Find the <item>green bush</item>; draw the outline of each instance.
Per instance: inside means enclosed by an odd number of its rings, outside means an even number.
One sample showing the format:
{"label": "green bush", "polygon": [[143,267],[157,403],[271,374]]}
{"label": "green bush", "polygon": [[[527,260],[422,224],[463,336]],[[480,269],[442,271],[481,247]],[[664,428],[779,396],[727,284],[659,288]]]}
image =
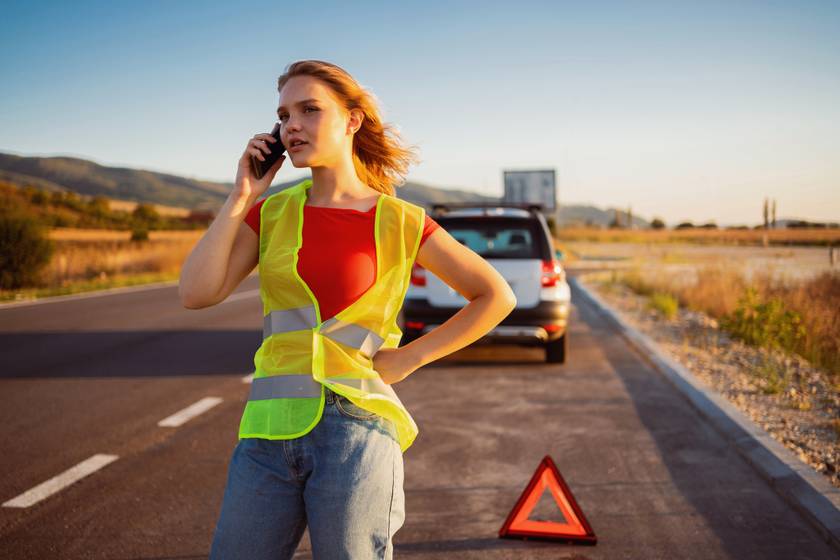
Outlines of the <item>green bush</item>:
{"label": "green bush", "polygon": [[677,314],[679,306],[678,302],[671,294],[659,292],[655,292],[650,296],[649,306],[657,311],[668,319],[673,319]]}
{"label": "green bush", "polygon": [[633,270],[618,274],[618,281],[625,285],[637,294],[644,296],[652,296],[655,290],[653,286],[643,278],[641,274],[637,271]]}
{"label": "green bush", "polygon": [[764,394],[778,394],[784,392],[790,384],[790,375],[778,361],[771,357],[765,357],[755,366],[753,366],[753,373],[762,383],[761,389]]}
{"label": "green bush", "polygon": [[161,225],[162,219],[153,204],[139,203],[132,213],[133,223],[135,227],[149,229],[156,229]]}
{"label": "green bush", "polygon": [[657,217],[652,220],[650,224],[650,228],[658,230],[663,229],[667,226],[666,225],[665,223],[662,219]]}
{"label": "green bush", "polygon": [[16,289],[24,287],[37,285],[41,271],[49,262],[54,250],[54,245],[44,232],[43,228],[29,216],[22,214],[17,214],[6,212],[0,212],[0,289]]}
{"label": "green bush", "polygon": [[88,200],[87,205],[87,212],[97,218],[107,218],[110,214],[110,208],[108,199],[103,196],[99,195]]}
{"label": "green bush", "polygon": [[148,236],[148,230],[144,228],[136,228],[132,230],[130,241],[148,241],[149,237]]}
{"label": "green bush", "polygon": [[30,196],[30,200],[33,205],[41,206],[45,206],[48,204],[49,198],[47,194],[44,191],[38,190]]}
{"label": "green bush", "polygon": [[735,311],[722,317],[720,323],[722,327],[737,337],[750,344],[766,347],[772,347],[788,350],[794,350],[806,333],[799,313],[785,309],[781,298],[775,297],[765,302],[761,302],[758,291],[751,286],[746,289],[745,293],[738,301],[738,305]]}

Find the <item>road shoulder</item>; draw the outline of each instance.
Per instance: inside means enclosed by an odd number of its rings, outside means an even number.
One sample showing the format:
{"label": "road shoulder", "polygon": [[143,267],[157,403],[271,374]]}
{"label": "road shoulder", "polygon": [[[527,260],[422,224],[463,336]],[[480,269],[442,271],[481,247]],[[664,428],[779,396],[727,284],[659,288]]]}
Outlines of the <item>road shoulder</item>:
{"label": "road shoulder", "polygon": [[840,551],[840,491],[798,458],[724,398],[701,384],[691,372],[665,354],[653,340],[628,324],[599,297],[576,278],[569,276],[569,283],[615,325],[624,337],[685,396],[692,405],[747,461],[771,486],[783,499],[807,519],[830,544]]}

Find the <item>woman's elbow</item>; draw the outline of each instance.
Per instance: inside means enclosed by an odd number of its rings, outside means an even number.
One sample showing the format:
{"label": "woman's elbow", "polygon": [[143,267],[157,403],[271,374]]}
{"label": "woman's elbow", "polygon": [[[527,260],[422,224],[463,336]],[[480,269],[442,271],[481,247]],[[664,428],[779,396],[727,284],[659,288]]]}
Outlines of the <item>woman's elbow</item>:
{"label": "woman's elbow", "polygon": [[197,297],[194,293],[184,287],[183,285],[179,284],[179,289],[178,291],[181,304],[184,308],[194,310],[205,308],[211,305]]}
{"label": "woman's elbow", "polygon": [[512,288],[502,275],[498,274],[488,282],[484,293],[487,294],[489,299],[493,301],[493,305],[503,313],[502,318],[506,317],[517,305],[517,298]]}
{"label": "woman's elbow", "polygon": [[499,306],[505,310],[504,315],[505,317],[517,306],[517,299],[513,290],[506,281],[499,285],[498,289],[494,291],[495,298],[500,302]]}
{"label": "woman's elbow", "polygon": [[185,295],[181,294],[180,299],[182,307],[192,310],[199,309],[203,306],[194,301]]}
{"label": "woman's elbow", "polygon": [[508,314],[517,306],[517,300],[516,296],[514,292],[510,286],[508,286],[505,295],[506,299],[509,309]]}

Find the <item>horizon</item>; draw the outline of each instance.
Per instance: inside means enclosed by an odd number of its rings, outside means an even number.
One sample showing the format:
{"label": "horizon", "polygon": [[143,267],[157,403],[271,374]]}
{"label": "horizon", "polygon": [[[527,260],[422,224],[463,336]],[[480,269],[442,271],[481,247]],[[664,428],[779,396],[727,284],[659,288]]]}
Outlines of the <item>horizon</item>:
{"label": "horizon", "polygon": [[[562,206],[571,207],[591,207],[604,212],[609,212],[618,210],[626,215],[627,209],[610,206],[601,206],[593,202],[581,201],[570,201],[563,203],[558,203],[558,207],[562,210]],[[633,218],[651,222],[656,218],[662,219],[665,223],[667,227],[672,228],[682,222],[690,221],[692,220],[682,220],[678,221],[669,219],[660,215],[646,216],[640,215],[634,211]],[[749,223],[745,222],[723,222],[719,223],[712,220],[719,228],[738,226],[743,226],[756,227],[764,222],[757,220]],[[777,215],[776,222],[793,221],[825,222],[796,216]],[[451,189],[434,185],[424,182],[409,179],[408,182],[441,190],[464,190],[462,189]],[[63,157],[78,158],[78,156],[70,155],[34,156],[9,152],[0,152],[0,154],[5,153],[20,157]],[[134,171],[143,171],[157,173],[171,173],[169,172],[146,168],[125,167]],[[300,176],[295,179],[285,179],[278,181],[273,181],[272,185],[289,182],[293,183],[300,180],[305,180],[306,176]],[[185,178],[192,180],[215,182],[215,180],[183,176]],[[123,167],[125,166],[111,166],[92,160],[82,158],[95,164],[107,167]],[[699,227],[708,222],[692,222],[695,227]],[[499,193],[495,196],[501,197],[503,193]],[[170,206],[163,203],[162,206]],[[832,220],[826,221],[832,224]],[[226,183],[223,180],[219,183]],[[307,176],[311,177],[311,173]]]}
{"label": "horizon", "polygon": [[[0,111],[0,150],[22,157],[77,157],[110,167],[128,167],[229,184],[234,178],[236,163],[249,137],[272,126],[277,103],[276,78],[292,60],[320,58],[341,65],[378,98],[384,121],[395,125],[407,144],[418,146],[421,163],[410,168],[406,181],[500,197],[503,169],[556,168],[558,204],[627,209],[646,220],[739,225],[760,223],[764,197],[777,200],[777,219],[840,222],[840,163],[836,157],[840,119],[840,4],[826,2],[782,3],[621,4],[608,11],[576,4],[532,2],[514,7],[481,3],[425,4],[422,14],[412,6],[324,4],[318,13],[318,41],[311,44],[312,12],[304,6],[261,7],[260,21],[278,21],[278,35],[256,31],[244,3],[206,4],[199,10],[186,4],[81,2],[9,6],[2,24],[2,72],[8,86]],[[284,182],[309,170],[283,166],[275,181]]]}

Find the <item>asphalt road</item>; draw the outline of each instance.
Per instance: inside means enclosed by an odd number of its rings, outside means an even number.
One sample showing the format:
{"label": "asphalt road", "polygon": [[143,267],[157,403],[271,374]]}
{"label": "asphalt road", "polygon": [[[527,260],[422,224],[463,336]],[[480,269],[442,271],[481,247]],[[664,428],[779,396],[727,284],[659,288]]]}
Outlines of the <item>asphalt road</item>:
{"label": "asphalt road", "polygon": [[[567,559],[667,558],[806,559],[838,558],[836,553],[730,448],[667,381],[617,335],[601,316],[573,293],[569,363],[545,365],[542,350],[507,346],[472,346],[420,370],[395,387],[420,427],[419,437],[405,455],[406,523],[396,534],[396,558]],[[175,286],[0,310],[0,502],[7,502],[99,454],[107,454],[104,466],[26,507],[0,507],[0,558],[53,558],[172,559],[207,558],[220,506],[228,465],[249,385],[243,382],[262,334],[257,277],[249,277],[227,302],[199,312],[180,308]],[[498,538],[497,532],[543,456],[550,453],[599,538],[596,547]],[[205,406],[179,425],[161,426],[158,422],[201,401]],[[310,558],[307,534],[295,558]]]}

